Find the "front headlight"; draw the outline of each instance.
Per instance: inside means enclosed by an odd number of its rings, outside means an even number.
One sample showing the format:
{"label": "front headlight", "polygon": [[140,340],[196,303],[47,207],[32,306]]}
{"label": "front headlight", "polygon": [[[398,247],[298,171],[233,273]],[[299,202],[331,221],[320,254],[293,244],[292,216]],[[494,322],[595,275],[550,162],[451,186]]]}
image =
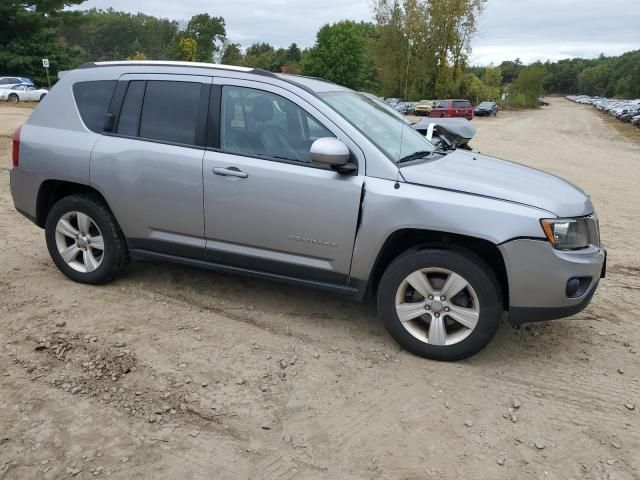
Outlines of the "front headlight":
{"label": "front headlight", "polygon": [[598,220],[594,215],[588,217],[557,219],[542,219],[540,220],[544,233],[552,245],[559,250],[574,250],[586,248],[590,246],[600,247],[599,229]]}

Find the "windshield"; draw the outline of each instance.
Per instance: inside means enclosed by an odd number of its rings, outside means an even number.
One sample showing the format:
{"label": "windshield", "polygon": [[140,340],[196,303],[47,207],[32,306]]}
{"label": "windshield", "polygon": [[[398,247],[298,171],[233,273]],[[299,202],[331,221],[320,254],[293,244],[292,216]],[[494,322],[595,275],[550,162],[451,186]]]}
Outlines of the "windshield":
{"label": "windshield", "polygon": [[404,157],[417,152],[431,152],[436,149],[426,138],[408,125],[396,114],[390,112],[366,96],[353,92],[328,92],[320,94],[321,98],[362,133],[395,162]]}
{"label": "windshield", "polygon": [[478,105],[479,108],[488,108],[492,107],[493,104],[490,102],[483,102]]}

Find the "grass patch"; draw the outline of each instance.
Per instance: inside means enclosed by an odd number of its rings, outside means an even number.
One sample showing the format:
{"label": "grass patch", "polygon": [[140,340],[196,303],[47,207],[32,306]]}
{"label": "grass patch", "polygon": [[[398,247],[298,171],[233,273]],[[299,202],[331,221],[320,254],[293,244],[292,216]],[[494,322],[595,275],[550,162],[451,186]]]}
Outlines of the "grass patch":
{"label": "grass patch", "polygon": [[601,114],[607,124],[611,125],[614,129],[627,138],[635,144],[640,146],[640,128],[637,127],[630,123],[622,122],[613,117],[608,114]]}

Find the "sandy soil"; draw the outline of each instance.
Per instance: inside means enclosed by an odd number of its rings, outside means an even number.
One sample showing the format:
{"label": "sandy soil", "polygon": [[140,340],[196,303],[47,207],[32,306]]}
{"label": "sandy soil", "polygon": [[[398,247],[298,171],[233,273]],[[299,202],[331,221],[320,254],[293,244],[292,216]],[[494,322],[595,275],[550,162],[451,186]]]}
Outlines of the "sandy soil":
{"label": "sandy soil", "polygon": [[640,190],[640,147],[622,137],[592,109],[556,99],[548,108],[477,120],[476,149],[559,173],[589,191],[600,214],[603,236],[610,249],[609,272],[590,307],[576,317],[517,330],[503,323],[493,343],[476,357],[453,365],[426,361],[399,350],[378,323],[374,304],[361,305],[331,294],[165,264],[141,263],[132,265],[126,277],[100,288],[72,284],[57,271],[46,252],[43,232],[14,211],[8,187],[7,135],[29,110],[0,107],[0,140],[4,146],[0,168],[0,479],[111,478],[320,479],[640,479],[640,277]]}

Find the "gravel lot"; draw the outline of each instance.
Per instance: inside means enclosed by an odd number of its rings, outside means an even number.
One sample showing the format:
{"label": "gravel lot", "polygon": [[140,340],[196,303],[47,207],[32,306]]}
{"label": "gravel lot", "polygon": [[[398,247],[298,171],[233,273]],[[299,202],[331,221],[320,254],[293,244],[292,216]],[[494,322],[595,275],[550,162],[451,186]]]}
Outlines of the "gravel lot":
{"label": "gravel lot", "polygon": [[166,264],[133,263],[127,275],[110,285],[97,288],[70,283],[56,270],[47,253],[42,231],[14,211],[9,191],[8,135],[31,111],[22,107],[0,106],[0,283],[0,479],[114,478],[317,479],[640,479],[640,261],[640,146],[623,137],[590,108],[557,99],[544,109],[473,120],[479,132],[472,144],[476,149],[557,173],[589,190],[599,211],[603,237],[609,248],[609,272],[589,309],[572,318],[515,330],[504,322],[494,342],[476,357],[453,365],[426,361],[399,350],[379,325],[374,304],[361,305],[332,294]]}

